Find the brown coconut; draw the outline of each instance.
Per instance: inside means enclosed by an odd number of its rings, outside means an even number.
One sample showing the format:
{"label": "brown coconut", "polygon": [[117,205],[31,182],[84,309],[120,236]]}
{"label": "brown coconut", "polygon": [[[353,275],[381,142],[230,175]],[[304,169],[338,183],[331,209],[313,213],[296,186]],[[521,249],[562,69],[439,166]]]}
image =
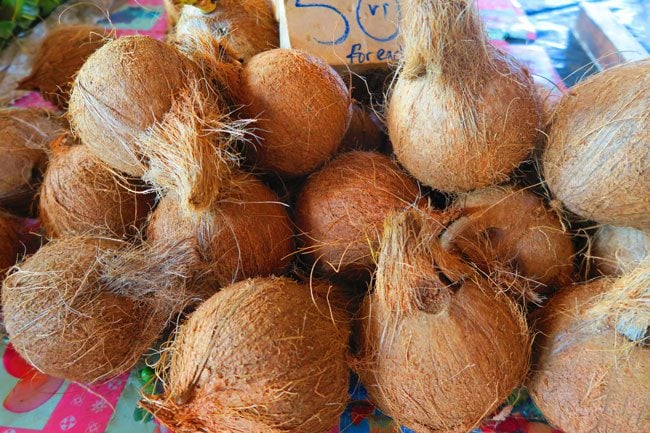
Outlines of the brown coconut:
{"label": "brown coconut", "polygon": [[153,205],[154,196],[147,193],[143,184],[134,179],[125,179],[109,170],[102,162],[94,157],[87,146],[59,144],[52,146],[52,157],[44,178],[40,193],[39,214],[42,226],[49,238],[72,235],[90,234],[103,235],[116,238],[130,237],[139,233]]}
{"label": "brown coconut", "polygon": [[650,230],[650,188],[650,103],[650,58],[609,69],[593,76],[572,88],[562,99],[554,115],[549,132],[548,146],[543,157],[543,170],[549,188],[556,198],[562,202],[568,210],[584,218],[607,224]]}
{"label": "brown coconut", "polygon": [[189,208],[203,209],[208,208],[224,172],[228,171],[227,159],[232,158],[226,149],[233,138],[233,130],[221,110],[217,96],[194,63],[171,46],[145,36],[128,36],[108,43],[91,55],[76,77],[70,101],[69,115],[73,128],[95,156],[115,170],[150,181],[161,189],[170,189],[179,195]]}
{"label": "brown coconut", "polygon": [[198,431],[260,432],[326,433],[336,424],[347,403],[348,371],[346,359],[349,330],[347,322],[330,315],[326,301],[311,294],[308,287],[285,278],[260,278],[241,282],[225,288],[200,306],[181,327],[171,349],[171,361],[164,395],[151,397],[140,403],[176,433],[193,433]]}
{"label": "brown coconut", "polygon": [[28,108],[6,108],[0,110],[0,128],[4,136],[0,143],[0,206],[14,210],[20,210],[29,206],[37,189],[48,159],[46,151],[48,143],[56,136],[62,132],[62,126],[50,113],[42,109]]}
{"label": "brown coconut", "polygon": [[351,101],[348,90],[339,75],[321,59],[301,51],[285,49],[275,49],[255,55],[244,67],[242,79],[242,97],[243,110],[247,117],[256,119],[254,133],[256,137],[248,145],[248,154],[261,168],[275,172],[286,177],[300,176],[312,172],[336,153],[347,130],[351,115]]}
{"label": "brown coconut", "polygon": [[232,48],[237,54],[240,60],[247,61],[256,54],[279,46],[278,24],[276,19],[272,0],[221,0],[215,3],[213,12],[205,13],[198,7],[186,6],[181,9],[175,29],[176,39],[180,41],[198,32],[207,31],[217,40],[222,41]]}
{"label": "brown coconut", "polygon": [[384,131],[384,127],[377,115],[370,109],[366,108],[358,103],[352,104],[352,117],[347,131],[341,143],[340,152],[345,152],[357,150],[368,151],[377,150],[383,147],[385,140]]}
{"label": "brown coconut", "polygon": [[163,6],[167,16],[167,21],[169,26],[174,26],[178,21],[180,14],[182,6],[177,4],[176,0],[163,0]]}
{"label": "brown coconut", "polygon": [[547,293],[555,288],[560,288],[571,283],[574,269],[573,263],[575,252],[571,235],[563,225],[556,213],[547,207],[542,199],[530,191],[513,187],[491,187],[460,196],[453,205],[461,211],[461,217],[448,226],[441,238],[442,245],[449,250],[461,254],[475,264],[484,272],[490,274],[498,271],[503,279],[508,275],[521,278],[525,284],[538,293]]}
{"label": "brown coconut", "polygon": [[103,238],[87,237],[67,237],[50,242],[18,266],[17,270],[6,278],[3,285],[2,298],[5,325],[14,348],[31,364],[43,373],[83,383],[94,383],[107,380],[132,368],[144,352],[152,345],[164,328],[172,313],[179,311],[186,299],[181,276],[185,275],[183,266],[190,262],[185,259],[193,254],[187,249],[131,249],[124,243]]}
{"label": "brown coconut", "polygon": [[468,432],[500,405],[525,377],[529,364],[530,341],[524,315],[514,302],[491,281],[480,276],[456,256],[444,250],[437,238],[440,231],[440,223],[418,210],[412,210],[388,217],[383,235],[374,292],[368,296],[362,307],[359,360],[355,367],[374,404],[399,423],[420,433],[446,432],[453,433]]}
{"label": "brown coconut", "polygon": [[505,181],[511,173],[530,153],[534,146],[540,124],[540,105],[530,73],[511,58],[490,45],[484,33],[475,0],[418,0],[406,3],[401,27],[404,51],[400,70],[391,92],[387,110],[388,133],[398,160],[415,177],[424,184],[443,191],[454,192],[468,191]]}
{"label": "brown coconut", "polygon": [[106,30],[100,27],[88,25],[62,25],[54,28],[43,40],[35,56],[30,75],[21,80],[18,85],[18,89],[39,91],[48,100],[62,109],[66,109],[73,80],[76,74],[91,54],[111,39]]}
{"label": "brown coconut", "polygon": [[174,195],[168,195],[163,198],[152,215],[147,230],[148,241],[153,243],[166,239],[192,239],[204,262],[218,286],[225,286],[243,279],[258,276],[278,275],[283,273],[291,262],[294,251],[293,228],[285,205],[280,202],[276,194],[254,176],[240,172],[235,172],[229,182],[230,185],[208,211],[187,215]]}
{"label": "brown coconut", "polygon": [[309,177],[298,197],[295,207],[297,225],[300,231],[305,255],[321,273],[332,276],[339,275],[349,279],[366,278],[376,266],[372,255],[377,251],[384,218],[391,212],[414,206],[419,196],[418,184],[406,174],[388,157],[379,153],[358,151],[343,154],[316,173]]}
{"label": "brown coconut", "polygon": [[[618,280],[605,278],[566,288],[555,296],[538,314],[536,345],[538,353],[535,369],[527,386],[535,402],[550,422],[564,431],[575,433],[598,433],[650,431],[650,348],[635,337],[632,342],[624,336],[632,331],[646,340],[650,314],[649,306],[650,268],[647,262],[645,268]],[[624,320],[631,315],[644,319],[635,326]]]}
{"label": "brown coconut", "polygon": [[592,238],[590,255],[594,262],[598,271],[604,275],[621,275],[628,271],[630,271],[645,259],[650,251],[650,236],[642,231],[631,228],[606,225],[602,225],[597,229]]}
{"label": "brown coconut", "polygon": [[0,211],[0,283],[2,282],[8,269],[12,267],[16,262],[20,254],[23,250],[16,227],[15,218]]}

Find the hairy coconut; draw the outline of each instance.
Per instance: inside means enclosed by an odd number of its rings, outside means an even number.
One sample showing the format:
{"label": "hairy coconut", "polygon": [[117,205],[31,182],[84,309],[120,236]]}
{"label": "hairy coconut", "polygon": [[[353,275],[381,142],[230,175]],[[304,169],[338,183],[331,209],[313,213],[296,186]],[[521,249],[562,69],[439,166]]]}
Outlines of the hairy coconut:
{"label": "hairy coconut", "polygon": [[554,296],[539,313],[538,330],[536,343],[538,354],[535,370],[527,386],[535,402],[550,422],[564,431],[575,433],[598,433],[650,431],[650,348],[645,344],[650,318],[650,261],[621,279],[605,278],[566,288]]}
{"label": "hairy coconut", "polygon": [[291,261],[294,250],[293,229],[286,207],[279,200],[276,194],[254,176],[240,172],[234,172],[229,182],[229,188],[224,190],[219,199],[214,201],[211,209],[202,213],[187,215],[175,197],[170,194],[164,197],[152,215],[147,230],[148,241],[156,243],[164,239],[193,239],[201,257],[219,286],[224,286],[243,279],[258,276],[266,276],[283,273]]}
{"label": "hairy coconut", "polygon": [[52,146],[51,161],[45,174],[40,194],[39,211],[42,226],[49,238],[71,235],[92,234],[121,238],[136,235],[140,230],[152,208],[154,196],[145,192],[144,185],[134,179],[128,180],[112,172],[100,161],[93,156],[87,146],[79,145],[68,145],[62,143]]}
{"label": "hairy coconut", "polygon": [[181,11],[182,5],[178,5],[176,0],[163,0],[163,6],[167,16],[167,21],[170,26],[174,26],[178,21]]}
{"label": "hairy coconut", "polygon": [[6,271],[16,263],[18,257],[23,249],[21,245],[14,218],[7,214],[0,212],[0,284],[5,276]]}
{"label": "hairy coconut", "polygon": [[391,212],[414,206],[419,196],[419,186],[387,156],[372,152],[357,151],[343,154],[316,173],[309,177],[298,197],[295,208],[297,225],[300,231],[305,254],[321,273],[332,276],[337,274],[350,279],[365,278],[374,268],[373,252],[377,250],[384,218]]}
{"label": "hairy coconut", "polygon": [[377,407],[400,423],[420,433],[445,432],[467,432],[499,406],[526,375],[529,361],[530,343],[525,318],[518,306],[490,280],[484,279],[458,257],[444,250],[437,238],[441,228],[437,221],[417,210],[411,210],[389,217],[386,222],[379,258],[375,290],[364,302],[361,315],[360,358],[355,368]]}
{"label": "hairy coconut", "polygon": [[235,131],[221,111],[217,97],[196,64],[169,45],[144,36],[128,36],[108,43],[91,55],[76,77],[70,101],[69,114],[73,128],[95,156],[114,169],[150,181],[162,189],[170,189],[180,196],[187,207],[199,210],[208,208],[224,172],[229,170],[227,161],[233,158],[227,150]]}
{"label": "hairy coconut", "polygon": [[93,383],[107,380],[130,369],[159,336],[171,315],[180,310],[186,299],[181,276],[185,275],[183,265],[191,266],[192,252],[184,246],[169,249],[151,248],[129,249],[128,244],[103,238],[85,237],[66,237],[49,243],[19,265],[17,270],[6,278],[3,285],[2,297],[5,325],[14,348],[31,364],[45,374],[85,383]]}
{"label": "hairy coconut", "polygon": [[563,97],[554,114],[549,133],[548,145],[543,158],[543,170],[549,189],[570,211],[582,217],[602,223],[650,230],[650,191],[647,187],[650,183],[650,81],[650,58],[609,69],[593,76],[574,87]]}
{"label": "hairy coconut", "polygon": [[242,77],[241,102],[248,117],[257,119],[255,126],[255,137],[248,149],[251,157],[261,168],[273,171],[287,177],[308,174],[316,169],[337,151],[346,132],[351,118],[351,99],[348,91],[339,75],[321,59],[301,51],[285,49],[275,49],[255,55],[245,64]]}
{"label": "hairy coconut", "polygon": [[181,327],[171,349],[171,361],[164,396],[151,396],[140,403],[176,433],[229,431],[234,432],[261,432],[326,433],[336,424],[347,403],[348,369],[346,360],[349,331],[348,321],[331,317],[327,302],[320,297],[311,295],[308,287],[285,278],[260,278],[240,282],[222,290],[200,306]]}
{"label": "hairy coconut", "polygon": [[540,105],[533,82],[528,71],[508,56],[490,45],[483,31],[475,0],[414,0],[406,4],[401,27],[404,51],[400,71],[391,92],[387,112],[388,133],[399,162],[421,182],[436,189],[452,192],[468,191],[505,181],[513,170],[528,156],[534,146],[540,124]]}
{"label": "hairy coconut", "polygon": [[45,169],[48,160],[46,151],[48,143],[57,135],[63,132],[61,124],[46,110],[32,108],[2,108],[0,112],[0,128],[3,132],[4,137],[0,144],[0,206],[10,209],[20,210],[30,204],[40,181],[42,173]]}
{"label": "hairy coconut", "polygon": [[106,30],[101,27],[89,25],[62,25],[54,28],[43,40],[35,56],[30,75],[21,80],[18,84],[19,89],[39,91],[48,100],[64,110],[68,104],[69,95],[74,77],[91,54],[110,40]]}
{"label": "hairy coconut", "polygon": [[237,53],[240,60],[247,61],[256,54],[279,46],[278,24],[275,19],[273,4],[272,0],[221,0],[215,4],[215,9],[209,13],[205,13],[198,7],[188,6],[182,7],[175,30],[176,39],[180,41],[198,32],[208,31],[214,39],[225,42]]}
{"label": "hairy coconut", "polygon": [[557,214],[547,208],[542,199],[529,191],[513,187],[492,187],[459,196],[454,205],[461,211],[461,217],[449,226],[441,236],[441,242],[445,248],[463,255],[486,273],[500,272],[502,278],[511,275],[522,277],[530,288],[537,292],[546,293],[552,289],[563,287],[571,283],[573,274],[573,263],[575,252],[570,231],[566,230]]}
{"label": "hairy coconut", "polygon": [[591,251],[590,255],[594,261],[599,272],[605,275],[620,275],[635,268],[643,259],[647,257],[650,250],[650,236],[644,232],[631,228],[606,225],[601,225],[592,237]]}
{"label": "hairy coconut", "polygon": [[357,150],[370,151],[379,149],[383,147],[385,141],[384,134],[384,128],[378,116],[372,111],[355,102],[352,106],[352,117],[347,131],[341,143],[340,152],[345,152]]}

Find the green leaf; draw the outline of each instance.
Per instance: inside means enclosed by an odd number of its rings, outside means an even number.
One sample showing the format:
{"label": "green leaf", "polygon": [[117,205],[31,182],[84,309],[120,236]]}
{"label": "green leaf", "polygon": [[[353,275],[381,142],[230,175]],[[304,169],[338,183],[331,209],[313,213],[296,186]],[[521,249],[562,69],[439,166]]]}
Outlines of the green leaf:
{"label": "green leaf", "polygon": [[41,15],[42,16],[44,17],[48,15],[58,6],[62,3],[62,0],[41,0],[39,4]]}
{"label": "green leaf", "polygon": [[11,38],[16,27],[15,23],[11,21],[0,21],[0,39],[5,40],[7,40]]}

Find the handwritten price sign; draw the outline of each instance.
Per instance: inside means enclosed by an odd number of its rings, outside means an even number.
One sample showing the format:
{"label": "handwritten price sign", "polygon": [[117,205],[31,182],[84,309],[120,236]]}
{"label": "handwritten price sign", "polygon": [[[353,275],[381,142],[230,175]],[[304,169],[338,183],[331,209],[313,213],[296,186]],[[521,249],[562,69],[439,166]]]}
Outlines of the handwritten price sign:
{"label": "handwritten price sign", "polygon": [[280,25],[281,47],[302,49],[322,57],[331,65],[339,70],[349,68],[353,70],[386,67],[388,63],[395,63],[399,58],[401,50],[398,27],[401,12],[398,0],[277,0],[276,9]]}

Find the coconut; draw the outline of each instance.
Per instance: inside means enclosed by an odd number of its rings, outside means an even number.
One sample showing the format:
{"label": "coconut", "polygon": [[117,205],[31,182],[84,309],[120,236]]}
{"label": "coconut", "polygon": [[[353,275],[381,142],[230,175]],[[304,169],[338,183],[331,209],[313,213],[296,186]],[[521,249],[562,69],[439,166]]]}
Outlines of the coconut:
{"label": "coconut", "polygon": [[181,327],[171,349],[171,362],[163,396],[149,396],[141,404],[174,432],[185,433],[201,431],[325,433],[336,424],[347,403],[348,369],[346,360],[349,329],[347,321],[331,315],[327,302],[317,295],[313,297],[308,287],[285,278],[260,278],[240,282],[224,289],[202,304]]}
{"label": "coconut", "polygon": [[529,155],[534,146],[540,124],[540,105],[530,73],[511,58],[490,45],[483,31],[475,0],[419,0],[407,3],[401,25],[404,50],[399,74],[391,91],[387,109],[387,123],[388,131],[397,159],[415,177],[424,184],[443,191],[454,192],[468,191],[505,181],[513,170]]}
{"label": "coconut", "polygon": [[140,231],[153,204],[153,195],[145,192],[144,185],[134,179],[128,180],[112,172],[100,161],[94,157],[86,146],[59,143],[52,146],[52,157],[44,178],[40,193],[39,212],[42,226],[49,238],[59,237],[64,235],[101,234],[117,238],[134,236]]}
{"label": "coconut", "polygon": [[59,122],[53,118],[51,113],[41,109],[27,108],[5,108],[0,110],[0,128],[3,132],[4,138],[0,143],[0,205],[8,209],[19,210],[29,206],[38,187],[42,173],[47,165],[47,144],[58,134],[62,133],[62,128]]}
{"label": "coconut", "polygon": [[182,6],[176,4],[175,0],[163,0],[163,6],[165,10],[167,17],[167,21],[170,26],[174,26],[178,21],[180,14]]}
{"label": "coconut", "polygon": [[596,265],[597,270],[604,275],[620,275],[635,268],[648,254],[650,250],[650,236],[643,232],[632,228],[603,225],[597,229],[592,238],[591,250],[590,254]]}
{"label": "coconut", "polygon": [[300,231],[305,255],[321,273],[332,276],[337,275],[350,279],[366,278],[374,268],[373,252],[377,250],[384,218],[391,212],[414,206],[419,196],[418,185],[388,157],[377,153],[357,151],[343,154],[316,173],[309,177],[298,197],[295,207],[297,225]]}
{"label": "coconut", "polygon": [[276,194],[254,176],[240,172],[234,172],[229,182],[229,188],[224,190],[219,199],[215,200],[210,211],[187,215],[174,195],[168,195],[163,198],[152,215],[147,230],[148,241],[156,243],[164,239],[193,239],[196,247],[206,266],[211,272],[218,286],[225,286],[236,281],[255,276],[266,276],[283,273],[291,261],[291,257],[294,251],[293,228],[285,205],[280,202]]}
{"label": "coconut", "polygon": [[91,55],[76,77],[70,101],[69,114],[73,128],[95,156],[115,170],[150,181],[161,189],[175,191],[188,208],[200,210],[209,208],[223,172],[229,171],[227,160],[232,159],[227,149],[233,136],[233,129],[219,107],[218,98],[195,64],[172,47],[148,37],[130,35],[108,43]]}
{"label": "coconut", "polygon": [[247,61],[256,54],[279,46],[278,24],[275,19],[275,15],[272,0],[221,0],[214,5],[215,9],[208,13],[204,13],[199,7],[186,6],[181,9],[175,31],[177,40],[182,41],[185,37],[190,37],[197,32],[208,31],[214,39],[225,42],[237,53],[240,60]]}
{"label": "coconut", "polygon": [[573,261],[575,253],[571,235],[565,228],[556,213],[546,207],[542,199],[528,190],[511,187],[491,187],[460,196],[453,205],[461,210],[461,217],[451,224],[441,236],[441,241],[444,247],[466,257],[486,273],[501,272],[503,279],[508,274],[522,277],[531,289],[539,293],[547,293],[554,288],[560,288],[571,283],[573,274]]}
{"label": "coconut", "polygon": [[351,100],[348,91],[339,75],[321,59],[301,51],[285,49],[275,49],[255,55],[244,67],[242,79],[242,103],[244,112],[248,117],[257,119],[255,133],[256,137],[248,148],[250,156],[261,168],[276,172],[286,177],[308,174],[316,169],[337,151],[346,132],[351,118]]}
{"label": "coconut", "polygon": [[528,368],[530,343],[524,315],[517,305],[491,281],[483,278],[456,256],[444,250],[437,238],[441,228],[437,221],[417,209],[390,216],[386,221],[378,263],[375,291],[368,296],[362,308],[359,359],[355,367],[373,402],[378,408],[401,424],[420,433],[445,432],[467,432],[498,407],[525,377]]}
{"label": "coconut", "polygon": [[650,348],[646,345],[650,314],[649,305],[650,263],[646,261],[645,267],[640,267],[627,276],[619,279],[605,278],[566,288],[553,297],[539,313],[537,341],[538,357],[535,370],[528,384],[528,388],[535,402],[550,422],[564,431],[575,433],[590,433],[650,431]]}
{"label": "coconut", "polygon": [[17,259],[23,248],[22,248],[17,230],[16,229],[16,224],[13,217],[7,214],[0,212],[0,284],[4,278],[6,271],[15,264]]}
{"label": "coconut", "polygon": [[368,151],[377,150],[383,147],[385,141],[384,134],[384,128],[378,116],[372,111],[355,102],[352,106],[352,117],[347,131],[342,141],[340,152],[345,152],[357,150],[361,150]]}
{"label": "coconut", "polygon": [[16,271],[6,278],[3,285],[2,298],[5,325],[14,348],[31,364],[45,374],[83,383],[95,383],[110,379],[132,368],[141,356],[153,343],[162,331],[171,315],[182,307],[186,298],[181,276],[185,275],[184,266],[190,264],[191,251],[183,245],[173,248],[145,248],[135,249],[122,242],[92,237],[68,237],[52,241],[18,266]]}
{"label": "coconut", "polygon": [[549,189],[565,206],[568,210],[584,218],[607,224],[650,230],[650,191],[647,187],[650,182],[650,95],[650,58],[608,69],[586,80],[574,87],[564,96],[555,112],[549,132],[548,146],[543,157],[543,170]]}
{"label": "coconut", "polygon": [[31,73],[17,84],[19,89],[39,91],[49,101],[63,109],[67,107],[73,78],[91,54],[111,39],[103,28],[89,25],[62,25],[54,28],[43,40],[35,56]]}

